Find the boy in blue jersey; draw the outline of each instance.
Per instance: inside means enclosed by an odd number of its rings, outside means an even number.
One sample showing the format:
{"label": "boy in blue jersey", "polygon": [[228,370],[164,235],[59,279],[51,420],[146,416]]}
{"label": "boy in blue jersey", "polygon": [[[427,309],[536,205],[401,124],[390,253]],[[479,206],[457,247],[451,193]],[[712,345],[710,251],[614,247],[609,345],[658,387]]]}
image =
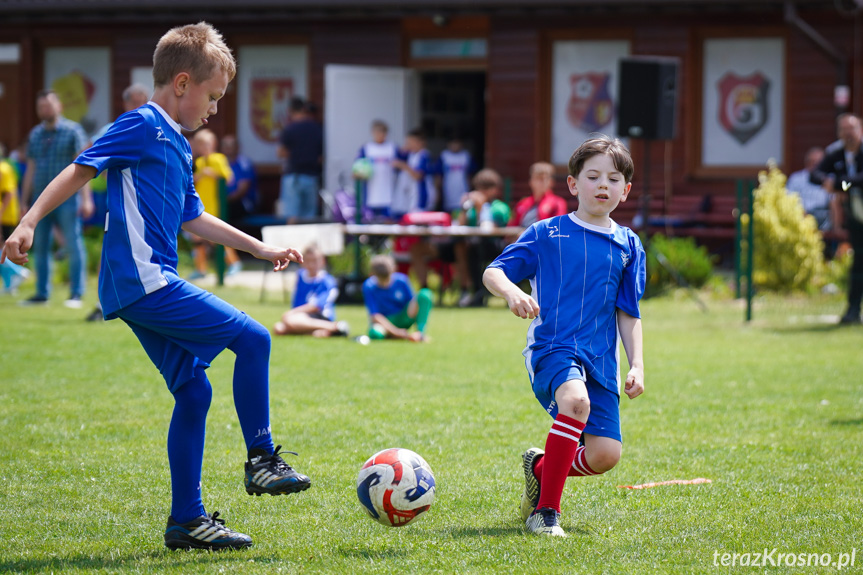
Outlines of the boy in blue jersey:
{"label": "boy in blue jersey", "polygon": [[245,468],[245,488],[249,494],[284,494],[308,489],[311,481],[288,466],[274,449],[270,431],[268,378],[270,339],[267,329],[227,303],[181,279],[177,273],[177,235],[183,229],[211,241],[231,246],[273,263],[274,271],[282,271],[291,261],[302,262],[299,251],[264,244],[206,213],[193,185],[191,148],[180,129],[194,130],[206,124],[235,74],[235,60],[220,34],[206,22],[172,29],[161,38],[154,53],[154,95],[150,103],[121,116],[100,140],[82,154],[50,183],[8,241],[0,257],[24,264],[37,222],[104,169],[108,175],[108,216],[102,254],[99,293],[106,319],[121,318],[131,329],[162,374],[175,400],[167,441],[172,487],[172,504],[164,539],[168,548],[241,548],[253,545],[250,536],[227,529],[217,513],[207,514],[201,499],[201,475],[206,418],[213,391],[204,371],[224,348],[237,354],[233,380],[234,401],[248,452]]}
{"label": "boy in blue jersey", "polygon": [[[420,342],[427,341],[425,330],[433,303],[432,292],[427,288],[420,289],[415,297],[407,275],[395,271],[395,262],[390,255],[381,254],[373,257],[370,263],[371,276],[363,283],[363,294],[370,321],[369,338],[373,340],[380,340],[390,338]],[[418,331],[412,332],[408,331],[415,323]]]}
{"label": "boy in blue jersey", "polygon": [[[559,522],[562,491],[567,477],[599,474],[612,469],[620,457],[618,334],[623,343],[630,365],[623,390],[632,400],[643,392],[642,330],[638,303],[644,291],[646,275],[645,253],[636,234],[618,225],[608,216],[629,194],[634,168],[630,154],[620,141],[603,136],[588,140],[577,149],[569,161],[568,188],[580,201],[575,213],[535,222],[486,269],[483,280],[491,293],[504,298],[515,316],[534,319],[528,331],[525,363],[536,398],[554,420],[543,450],[531,448],[521,456],[526,483],[520,510],[530,532],[553,536],[566,536]],[[527,295],[515,284],[529,278],[533,295]]]}
{"label": "boy in blue jersey", "polygon": [[325,256],[317,245],[312,244],[303,249],[303,264],[297,275],[297,281],[291,309],[287,311],[275,325],[273,330],[276,335],[311,335],[315,337],[347,336],[349,332],[349,325],[343,321],[336,321],[335,304],[339,291],[336,279],[327,272]]}

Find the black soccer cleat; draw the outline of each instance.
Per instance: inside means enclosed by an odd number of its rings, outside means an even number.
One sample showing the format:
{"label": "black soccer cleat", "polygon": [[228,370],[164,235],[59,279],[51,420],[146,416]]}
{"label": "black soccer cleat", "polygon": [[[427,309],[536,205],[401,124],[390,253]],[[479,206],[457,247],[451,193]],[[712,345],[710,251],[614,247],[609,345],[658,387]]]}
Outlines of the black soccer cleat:
{"label": "black soccer cleat", "polygon": [[215,512],[211,515],[203,515],[184,524],[177,524],[172,517],[168,518],[167,526],[164,536],[165,546],[172,550],[185,549],[207,549],[215,551],[226,549],[241,549],[253,546],[252,538],[245,534],[233,531],[225,526],[225,521],[219,518],[219,513]]}
{"label": "black soccer cleat", "polygon": [[[262,494],[278,495],[294,493],[308,489],[311,484],[310,478],[297,472],[280,457],[281,445],[278,445],[273,454],[252,456],[245,464],[245,486],[248,494],[260,496]],[[296,455],[296,452],[283,452]]]}

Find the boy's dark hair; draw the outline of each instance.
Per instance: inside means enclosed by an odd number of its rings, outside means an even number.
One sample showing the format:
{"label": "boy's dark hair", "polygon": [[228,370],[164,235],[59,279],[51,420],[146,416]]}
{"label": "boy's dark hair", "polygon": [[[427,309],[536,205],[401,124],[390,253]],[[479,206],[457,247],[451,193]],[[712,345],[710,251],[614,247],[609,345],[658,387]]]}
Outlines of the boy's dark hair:
{"label": "boy's dark hair", "polygon": [[189,72],[192,82],[201,83],[211,78],[217,69],[227,73],[229,81],[233,79],[236,73],[236,63],[231,51],[226,45],[222,36],[214,27],[204,21],[197,24],[175,27],[162,36],[158,43],[153,56],[153,79],[156,87],[170,84],[175,76],[182,72]]}
{"label": "boy's dark hair", "polygon": [[52,95],[56,96],[56,92],[52,89],[44,89],[37,92],[37,100],[44,98],[46,98]]}
{"label": "boy's dark hair", "polygon": [[301,98],[296,96],[291,99],[290,106],[290,110],[292,113],[297,112],[306,112],[306,102]]}
{"label": "boy's dark hair", "polygon": [[380,129],[386,133],[388,133],[389,129],[388,125],[382,120],[377,119],[372,122],[371,127],[372,130]]}
{"label": "boy's dark hair", "polygon": [[486,168],[477,172],[473,179],[473,187],[478,190],[482,191],[494,188],[502,188],[502,178],[494,169]]}
{"label": "boy's dark hair", "polygon": [[379,254],[372,257],[369,264],[371,273],[374,276],[381,279],[386,279],[390,277],[395,270],[395,264],[394,260],[390,255],[384,254]]}
{"label": "boy's dark hair", "polygon": [[425,133],[422,128],[417,127],[409,131],[407,135],[421,140],[425,141],[426,138]]}
{"label": "boy's dark hair", "polygon": [[574,177],[578,176],[587,160],[595,155],[604,154],[610,155],[616,169],[623,175],[625,182],[631,182],[634,172],[634,164],[629,151],[619,139],[610,137],[603,134],[587,140],[578,147],[572,155],[568,164],[569,174]]}

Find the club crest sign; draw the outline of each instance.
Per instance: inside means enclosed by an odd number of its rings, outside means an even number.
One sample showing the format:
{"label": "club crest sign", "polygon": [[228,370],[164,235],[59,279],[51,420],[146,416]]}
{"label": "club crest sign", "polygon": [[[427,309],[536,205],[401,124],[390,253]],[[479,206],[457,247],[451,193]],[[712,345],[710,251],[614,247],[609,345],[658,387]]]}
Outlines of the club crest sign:
{"label": "club crest sign", "polygon": [[250,115],[251,125],[257,137],[266,142],[277,142],[282,128],[288,123],[289,105],[294,91],[292,78],[252,78],[251,83],[251,100]]}
{"label": "club crest sign", "polygon": [[729,72],[719,79],[717,86],[719,93],[719,124],[743,146],[763,129],[769,118],[768,94],[770,82],[760,71],[745,77]]}
{"label": "club crest sign", "polygon": [[588,72],[584,74],[574,74],[570,75],[571,94],[567,106],[567,117],[570,123],[578,129],[588,132],[596,131],[606,126],[612,121],[614,106],[609,89],[610,73]]}

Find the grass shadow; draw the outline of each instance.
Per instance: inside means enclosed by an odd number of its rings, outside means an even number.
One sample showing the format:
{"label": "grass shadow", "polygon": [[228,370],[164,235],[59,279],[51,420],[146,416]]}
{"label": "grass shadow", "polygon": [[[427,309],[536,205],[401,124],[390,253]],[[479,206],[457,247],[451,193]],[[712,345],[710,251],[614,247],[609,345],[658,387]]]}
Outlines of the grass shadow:
{"label": "grass shadow", "polygon": [[404,557],[413,554],[409,549],[395,549],[393,548],[380,550],[352,548],[342,548],[340,552],[342,556],[356,558],[371,560],[390,559]]}
{"label": "grass shadow", "polygon": [[[105,555],[93,554],[59,557],[49,557],[34,559],[6,560],[0,561],[0,573],[13,572],[31,572],[46,573],[72,569],[77,570],[114,570],[132,567],[142,561],[162,561],[173,564],[176,557],[176,564],[218,563],[248,562],[250,558],[248,554],[229,550],[214,552],[204,550],[174,551],[162,549],[145,552],[137,552],[124,555],[109,552]],[[262,558],[255,555],[254,562],[265,563],[278,561],[274,558]]]}
{"label": "grass shadow", "polygon": [[[517,536],[532,537],[533,535],[528,532],[522,523],[517,524],[484,528],[470,528],[464,527],[442,530],[438,533],[442,535],[449,535],[455,539],[477,537],[508,537]],[[594,528],[587,524],[575,525],[567,525],[564,521],[562,525],[569,534],[585,536],[602,536],[603,534]]]}
{"label": "grass shadow", "polygon": [[440,535],[448,535],[454,538],[489,537],[506,537],[516,535],[522,535],[526,533],[524,527],[520,524],[512,525],[483,528],[458,527],[439,531]]}
{"label": "grass shadow", "polygon": [[856,419],[832,420],[828,423],[833,426],[846,426],[859,425],[863,425],[863,418]]}

